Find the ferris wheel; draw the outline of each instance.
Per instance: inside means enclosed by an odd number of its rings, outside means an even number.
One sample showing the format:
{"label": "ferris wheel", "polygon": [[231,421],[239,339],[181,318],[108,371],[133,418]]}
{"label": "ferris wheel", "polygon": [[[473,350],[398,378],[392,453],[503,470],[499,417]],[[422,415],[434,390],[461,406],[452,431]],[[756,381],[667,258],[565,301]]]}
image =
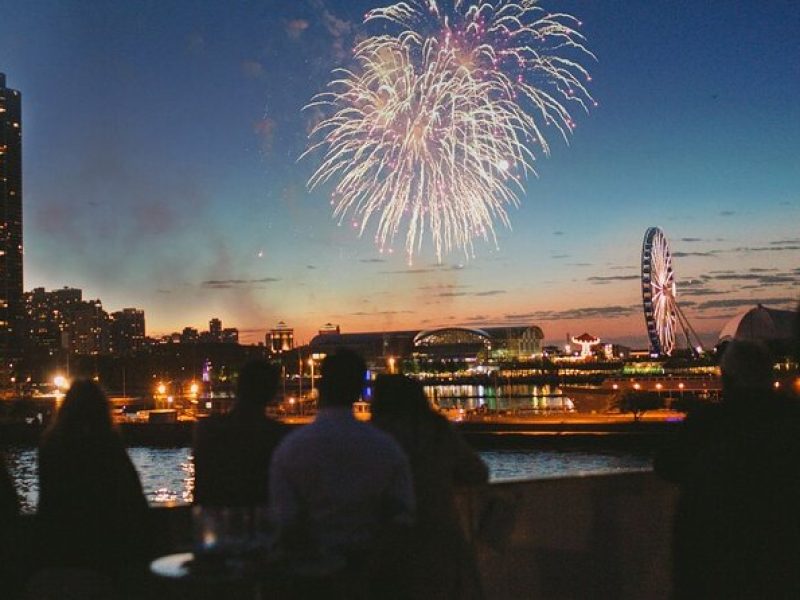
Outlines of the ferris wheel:
{"label": "ferris wheel", "polygon": [[[663,231],[657,227],[647,228],[643,241],[641,263],[641,279],[644,315],[652,354],[663,356],[670,356],[675,348],[678,326],[682,329],[686,339],[687,346],[694,352],[699,353],[703,351],[702,344],[677,303],[677,290],[669,242]],[[696,343],[692,344],[692,335]]]}

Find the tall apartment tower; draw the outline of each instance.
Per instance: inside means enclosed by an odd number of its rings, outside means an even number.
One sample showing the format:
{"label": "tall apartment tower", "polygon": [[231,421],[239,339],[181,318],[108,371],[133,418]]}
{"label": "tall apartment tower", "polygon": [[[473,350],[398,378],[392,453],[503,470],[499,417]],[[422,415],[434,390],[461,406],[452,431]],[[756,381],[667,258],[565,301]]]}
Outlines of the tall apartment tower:
{"label": "tall apartment tower", "polygon": [[6,76],[0,72],[0,358],[2,362],[0,372],[8,368],[10,363],[20,355],[23,337],[24,310],[23,291],[22,193],[22,143],[21,98],[20,92],[6,87]]}

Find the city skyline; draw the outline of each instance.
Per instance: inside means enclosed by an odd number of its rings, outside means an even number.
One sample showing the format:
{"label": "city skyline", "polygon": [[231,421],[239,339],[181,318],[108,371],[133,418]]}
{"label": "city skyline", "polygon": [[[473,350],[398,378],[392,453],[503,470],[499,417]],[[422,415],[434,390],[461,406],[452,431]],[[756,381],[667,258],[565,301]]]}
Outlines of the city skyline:
{"label": "city skyline", "polygon": [[243,342],[258,342],[279,320],[293,326],[297,342],[308,341],[325,322],[339,323],[343,331],[423,329],[444,325],[537,324],[551,343],[586,330],[606,340],[647,345],[638,272],[642,237],[648,226],[662,226],[673,244],[680,304],[708,342],[731,315],[758,302],[783,309],[797,306],[800,203],[800,110],[792,100],[800,88],[796,7],[776,1],[766,13],[753,6],[698,7],[686,2],[656,7],[545,1],[544,6],[576,14],[599,62],[590,65],[598,107],[580,116],[569,146],[552,139],[553,156],[536,162],[539,179],[530,179],[520,208],[510,212],[513,231],[498,229],[499,249],[478,244],[475,259],[450,253],[439,265],[430,246],[410,267],[403,252],[380,254],[369,231],[360,240],[349,226],[337,227],[324,189],[310,193],[304,187],[320,156],[299,161],[311,119],[300,108],[327,83],[330,69],[348,62],[351,43],[365,31],[359,18],[378,3],[310,0],[288,6],[275,2],[242,6],[223,18],[224,7],[213,3],[86,8],[74,3],[3,3],[0,27],[0,69],[24,98],[25,288],[75,286],[117,310],[134,305],[145,310],[151,337],[202,325],[213,315],[239,328]]}

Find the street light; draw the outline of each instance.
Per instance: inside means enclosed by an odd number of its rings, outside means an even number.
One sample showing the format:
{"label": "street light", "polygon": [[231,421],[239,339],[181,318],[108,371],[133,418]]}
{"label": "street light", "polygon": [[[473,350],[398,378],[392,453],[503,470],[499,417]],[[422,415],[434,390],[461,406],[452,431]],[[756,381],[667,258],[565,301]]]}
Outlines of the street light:
{"label": "street light", "polygon": [[[314,379],[315,373],[314,368],[315,366],[313,358],[309,358],[308,363],[310,367],[310,378],[311,386],[310,397],[313,401],[315,394],[315,383]],[[303,410],[302,402],[300,403],[301,415]]]}

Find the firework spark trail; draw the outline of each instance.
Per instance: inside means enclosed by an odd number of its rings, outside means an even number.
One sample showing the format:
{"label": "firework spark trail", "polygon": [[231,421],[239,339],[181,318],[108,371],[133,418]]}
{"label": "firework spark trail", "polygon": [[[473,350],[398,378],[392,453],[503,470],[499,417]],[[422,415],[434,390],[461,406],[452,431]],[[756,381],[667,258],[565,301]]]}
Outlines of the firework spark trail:
{"label": "firework spark trail", "polygon": [[[410,257],[421,249],[427,228],[438,259],[456,247],[471,256],[475,237],[496,243],[494,220],[510,227],[506,205],[518,205],[523,177],[533,170],[534,155],[529,146],[537,143],[545,154],[550,150],[534,114],[545,124],[554,124],[564,137],[575,126],[566,108],[556,99],[558,94],[585,107],[591,98],[578,77],[588,76],[580,65],[549,53],[567,45],[588,53],[579,34],[561,22],[568,16],[544,14],[531,1],[518,4],[455,1],[452,14],[443,15],[436,1],[412,2],[369,11],[364,21],[383,20],[401,26],[399,34],[372,36],[354,48],[355,68],[337,71],[328,92],[316,96],[306,108],[321,106],[333,113],[314,128],[310,136],[320,138],[304,154],[324,147],[324,159],[309,181],[310,189],[331,180],[336,181],[331,203],[341,224],[351,213],[362,235],[373,217],[378,221],[375,241],[383,252],[406,223],[405,248]],[[540,79],[549,85],[535,85]]]}

